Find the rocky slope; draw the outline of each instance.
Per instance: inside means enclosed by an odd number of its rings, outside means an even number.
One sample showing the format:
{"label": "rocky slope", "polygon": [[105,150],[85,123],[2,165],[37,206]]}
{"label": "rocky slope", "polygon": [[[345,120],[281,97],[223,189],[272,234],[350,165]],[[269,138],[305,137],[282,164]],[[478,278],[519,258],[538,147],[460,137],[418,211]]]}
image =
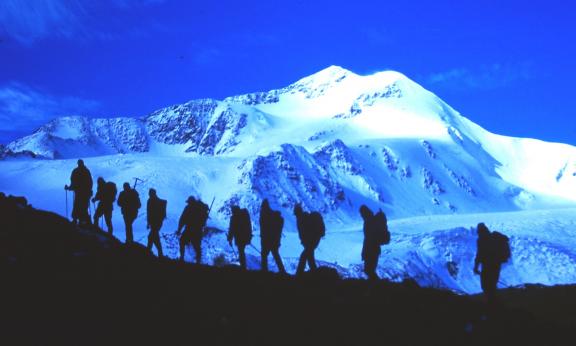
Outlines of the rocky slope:
{"label": "rocky slope", "polygon": [[[489,345],[534,344],[572,345],[576,291],[573,286],[544,287],[534,286],[499,291],[500,304],[490,308],[478,296],[460,296],[447,291],[422,288],[410,280],[399,283],[339,279],[333,270],[322,268],[315,274],[308,273],[300,278],[240,270],[223,262],[221,268],[192,265],[154,257],[140,245],[126,246],[104,233],[76,227],[58,215],[33,209],[0,205],[0,264],[4,281],[0,288],[2,344],[35,344],[84,345],[149,343],[227,345],[311,344],[320,345],[391,343],[396,344]],[[19,224],[19,229],[4,226]]]}

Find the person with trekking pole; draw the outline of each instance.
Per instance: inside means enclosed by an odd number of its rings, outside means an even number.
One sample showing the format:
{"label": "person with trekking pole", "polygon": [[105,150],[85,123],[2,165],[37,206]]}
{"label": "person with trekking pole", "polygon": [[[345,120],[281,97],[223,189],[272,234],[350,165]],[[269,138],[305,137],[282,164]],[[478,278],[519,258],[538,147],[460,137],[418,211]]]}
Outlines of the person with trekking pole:
{"label": "person with trekking pole", "polygon": [[79,159],[77,162],[77,167],[72,171],[70,179],[70,185],[65,185],[65,191],[74,191],[74,198],[72,214],[73,223],[89,225],[91,224],[90,215],[88,211],[90,204],[90,198],[92,195],[93,180],[90,172],[85,165],[83,160]]}
{"label": "person with trekking pole", "polygon": [[112,214],[113,210],[113,203],[116,199],[117,189],[115,183],[111,182],[106,182],[101,176],[97,180],[97,191],[95,197],[91,199],[93,203],[99,201],[98,205],[95,209],[94,218],[94,225],[97,226],[98,225],[98,221],[103,215],[107,226],[108,233],[112,235],[113,233]]}

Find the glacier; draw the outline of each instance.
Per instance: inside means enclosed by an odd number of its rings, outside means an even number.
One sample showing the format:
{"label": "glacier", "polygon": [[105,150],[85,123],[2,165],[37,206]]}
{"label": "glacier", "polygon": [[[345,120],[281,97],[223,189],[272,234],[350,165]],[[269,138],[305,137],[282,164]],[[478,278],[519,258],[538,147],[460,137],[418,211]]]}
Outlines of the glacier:
{"label": "glacier", "polygon": [[[229,97],[223,100],[202,99],[164,108],[142,117],[94,118],[67,116],[52,120],[35,131],[0,148],[0,192],[26,196],[33,206],[65,214],[66,193],[63,189],[78,157],[84,159],[94,178],[101,176],[118,184],[138,177],[145,182],[137,186],[143,202],[152,186],[168,203],[168,218],[162,230],[165,252],[175,258],[177,247],[173,233],[187,196],[195,195],[207,202],[215,200],[208,225],[215,230],[205,240],[205,263],[236,260],[222,237],[234,202],[249,209],[255,226],[261,199],[268,198],[275,209],[281,210],[286,221],[281,251],[290,272],[301,250],[291,211],[295,202],[301,201],[306,209],[322,211],[327,225],[327,234],[316,253],[319,261],[337,268],[346,277],[361,277],[362,224],[357,210],[361,204],[383,209],[389,217],[393,241],[383,248],[378,270],[381,277],[398,281],[409,277],[426,286],[448,288],[458,292],[478,293],[480,280],[471,273],[476,240],[473,228],[480,221],[510,236],[514,258],[503,268],[502,285],[520,285],[528,283],[556,284],[576,282],[574,228],[576,205],[576,148],[565,144],[510,137],[490,133],[457,112],[435,95],[399,72],[385,71],[363,77],[335,65],[281,89]],[[147,234],[143,209],[135,224],[135,239],[143,242]],[[250,267],[259,268],[258,236],[248,250]],[[118,238],[123,239],[123,221],[117,209],[113,220]]]}

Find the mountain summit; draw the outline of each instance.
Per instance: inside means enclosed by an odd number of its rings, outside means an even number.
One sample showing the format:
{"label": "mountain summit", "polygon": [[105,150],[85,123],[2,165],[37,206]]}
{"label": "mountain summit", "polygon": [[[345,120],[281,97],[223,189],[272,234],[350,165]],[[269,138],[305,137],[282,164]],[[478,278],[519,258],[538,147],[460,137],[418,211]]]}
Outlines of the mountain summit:
{"label": "mountain summit", "polygon": [[332,65],[318,72],[304,78],[294,83],[294,85],[309,85],[332,84],[338,83],[348,77],[357,75],[350,71],[339,66]]}

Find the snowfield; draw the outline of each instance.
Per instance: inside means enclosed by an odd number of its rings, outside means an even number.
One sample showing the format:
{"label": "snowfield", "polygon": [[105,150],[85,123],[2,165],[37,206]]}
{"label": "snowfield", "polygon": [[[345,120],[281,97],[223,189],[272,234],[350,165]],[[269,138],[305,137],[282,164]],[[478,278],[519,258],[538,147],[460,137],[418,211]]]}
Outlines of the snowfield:
{"label": "snowfield", "polygon": [[[511,238],[512,258],[502,269],[501,287],[535,283],[550,285],[576,283],[576,208],[563,209],[531,210],[510,212],[467,214],[431,215],[388,220],[392,235],[391,244],[383,246],[378,271],[380,277],[395,281],[413,278],[421,285],[444,288],[463,293],[480,293],[479,278],[472,273],[476,244],[475,226],[479,222],[485,222],[489,228],[506,234]],[[163,246],[167,255],[174,258],[178,257],[178,240],[174,233],[177,227],[178,218],[185,205],[186,197],[191,194],[201,196],[208,204],[215,198],[213,211],[223,203],[217,197],[237,187],[230,182],[234,172],[225,172],[226,162],[200,157],[184,159],[149,157],[145,154],[87,158],[86,163],[94,176],[105,176],[116,182],[131,181],[137,176],[145,180],[137,186],[143,206],[147,199],[147,192],[150,187],[163,186],[158,192],[159,196],[168,200],[168,217],[161,231]],[[15,160],[0,162],[0,190],[10,194],[25,195],[34,207],[49,210],[64,215],[66,211],[66,194],[62,186],[68,182],[69,172],[76,166],[76,160]],[[316,258],[325,265],[334,266],[346,277],[364,277],[360,255],[363,237],[360,218],[347,224],[327,222],[327,234],[317,249]],[[208,223],[210,231],[204,241],[203,262],[210,264],[236,263],[237,257],[226,241],[227,218],[217,218],[213,214]],[[302,249],[295,228],[295,220],[291,209],[280,209],[286,221],[281,250],[288,272],[295,272],[298,258]],[[260,268],[258,214],[251,214],[254,230],[253,246],[247,248],[249,268],[256,269]],[[147,236],[145,208],[141,210],[134,228],[136,240],[146,245]],[[113,217],[115,236],[124,241],[124,227],[119,208],[116,206]],[[72,194],[68,193],[68,213],[72,212]],[[187,260],[193,261],[193,250],[189,249]],[[275,265],[270,257],[270,267],[275,271]],[[185,182],[194,182],[195,189]],[[155,167],[152,173],[148,167]]]}
{"label": "snowfield", "polygon": [[[576,283],[576,230],[574,225],[576,206],[576,148],[569,145],[495,135],[471,122],[433,94],[398,72],[386,71],[362,77],[335,65],[281,89],[230,97],[223,100],[202,99],[164,108],[140,118],[91,119],[79,116],[58,117],[31,134],[0,148],[0,192],[26,196],[33,206],[62,214],[71,213],[73,195],[63,189],[78,158],[83,158],[93,177],[115,182],[120,190],[123,182],[134,183],[134,177],[144,180],[136,186],[144,207],[149,187],[157,189],[159,197],[168,200],[168,217],[162,229],[164,251],[171,257],[177,256],[177,240],[173,233],[187,196],[195,195],[211,206],[210,231],[204,242],[203,262],[220,264],[236,260],[224,237],[233,203],[250,209],[256,237],[248,251],[250,268],[260,267],[257,219],[262,198],[269,198],[272,208],[280,210],[285,218],[285,234],[280,252],[292,272],[301,250],[292,213],[293,204],[301,201],[305,209],[321,211],[329,231],[317,250],[317,260],[335,267],[346,277],[363,277],[361,260],[362,226],[358,210],[363,203],[375,210],[382,207],[390,221],[392,243],[384,247],[378,270],[382,278],[398,281],[411,277],[422,285],[447,288],[464,293],[479,293],[479,278],[472,273],[476,237],[474,227],[479,221],[511,237],[513,260],[503,268],[501,285]],[[136,240],[146,243],[145,211],[143,207],[134,227]],[[124,239],[124,226],[118,207],[113,216],[116,237]]]}

